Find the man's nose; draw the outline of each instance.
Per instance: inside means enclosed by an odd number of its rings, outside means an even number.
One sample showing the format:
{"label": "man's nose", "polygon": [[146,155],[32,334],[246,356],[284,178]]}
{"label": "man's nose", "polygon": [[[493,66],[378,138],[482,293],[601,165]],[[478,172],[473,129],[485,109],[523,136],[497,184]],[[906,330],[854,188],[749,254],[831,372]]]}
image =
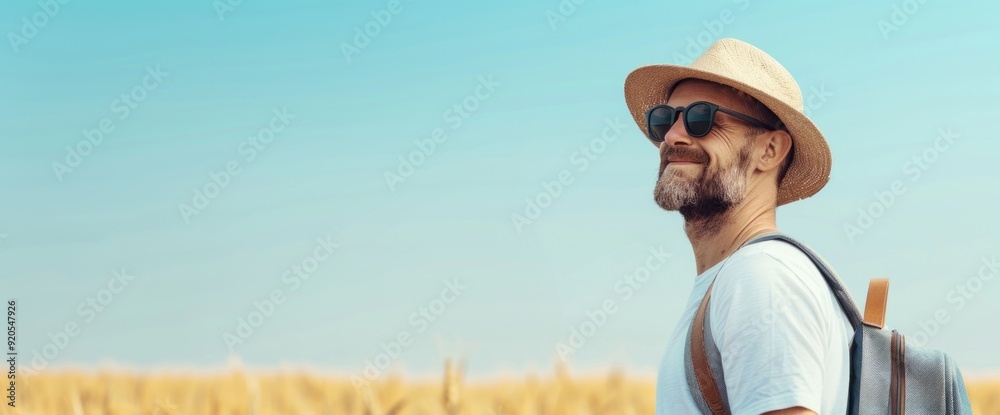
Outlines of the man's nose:
{"label": "man's nose", "polygon": [[683,124],[683,114],[679,114],[678,118],[664,136],[664,144],[670,146],[687,145],[691,145],[693,140],[688,134]]}

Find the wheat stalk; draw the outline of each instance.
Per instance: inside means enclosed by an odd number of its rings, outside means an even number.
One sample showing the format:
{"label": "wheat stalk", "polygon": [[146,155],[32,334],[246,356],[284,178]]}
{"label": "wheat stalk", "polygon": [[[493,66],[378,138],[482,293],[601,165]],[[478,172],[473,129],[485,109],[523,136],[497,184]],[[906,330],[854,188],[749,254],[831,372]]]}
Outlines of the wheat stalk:
{"label": "wheat stalk", "polygon": [[78,391],[74,388],[71,393],[71,403],[74,415],[83,415],[83,410]]}
{"label": "wheat stalk", "polygon": [[447,415],[457,415],[459,412],[459,408],[461,401],[461,375],[451,358],[445,360],[445,369],[443,389],[442,400],[443,407]]}
{"label": "wheat stalk", "polygon": [[362,390],[362,400],[364,407],[364,415],[383,415],[381,408],[370,387],[364,387]]}
{"label": "wheat stalk", "polygon": [[[620,371],[598,378],[575,377],[564,364],[555,366],[554,378],[529,377],[517,382],[506,381],[483,385],[465,383],[465,366],[460,360],[448,359],[445,363],[443,376],[430,382],[405,382],[396,378],[356,390],[354,384],[342,378],[298,377],[285,374],[248,374],[244,372],[231,372],[204,376],[155,374],[58,372],[27,376],[23,385],[18,383],[18,390],[25,398],[4,413],[31,415],[171,415],[186,414],[232,415],[238,414],[279,415],[293,414],[318,415],[568,415],[602,414],[631,415],[653,413],[655,405],[655,382],[631,379]],[[976,380],[967,383],[974,411],[978,414],[1000,414],[1000,381]]]}

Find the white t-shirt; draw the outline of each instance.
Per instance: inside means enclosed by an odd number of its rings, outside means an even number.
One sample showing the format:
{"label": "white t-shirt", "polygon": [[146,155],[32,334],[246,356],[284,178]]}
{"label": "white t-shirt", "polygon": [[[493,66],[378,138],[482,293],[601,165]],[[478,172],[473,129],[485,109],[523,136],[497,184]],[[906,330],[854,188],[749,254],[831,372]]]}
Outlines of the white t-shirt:
{"label": "white t-shirt", "polygon": [[685,376],[684,353],[687,334],[698,306],[711,282],[715,279],[709,310],[712,333],[721,353],[727,394],[733,415],[756,414],[798,406],[823,414],[846,414],[849,379],[849,348],[853,334],[853,329],[819,271],[805,254],[787,242],[772,240],[746,246],[697,277],[683,314],[670,339],[658,372],[656,395],[656,411],[657,415],[700,414],[690,392]]}

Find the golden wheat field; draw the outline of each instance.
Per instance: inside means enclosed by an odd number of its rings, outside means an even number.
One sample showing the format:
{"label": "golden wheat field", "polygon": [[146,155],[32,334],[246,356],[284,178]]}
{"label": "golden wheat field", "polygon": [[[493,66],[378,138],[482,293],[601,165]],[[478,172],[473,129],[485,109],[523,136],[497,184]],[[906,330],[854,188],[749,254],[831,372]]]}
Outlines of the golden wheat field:
{"label": "golden wheat field", "polygon": [[[0,413],[24,415],[175,415],[182,414],[231,415],[276,415],[280,414],[343,415],[459,415],[543,415],[654,414],[654,382],[649,380],[631,380],[621,372],[613,372],[598,378],[571,378],[564,367],[557,367],[554,376],[544,378],[528,377],[522,380],[466,384],[457,369],[447,361],[442,379],[436,382],[407,382],[397,376],[372,384],[370,388],[357,389],[347,380],[293,372],[252,373],[239,369],[213,375],[172,374],[140,375],[117,371],[87,373],[70,371],[19,377],[17,408],[4,407]],[[975,414],[1000,415],[1000,381],[967,383]]]}

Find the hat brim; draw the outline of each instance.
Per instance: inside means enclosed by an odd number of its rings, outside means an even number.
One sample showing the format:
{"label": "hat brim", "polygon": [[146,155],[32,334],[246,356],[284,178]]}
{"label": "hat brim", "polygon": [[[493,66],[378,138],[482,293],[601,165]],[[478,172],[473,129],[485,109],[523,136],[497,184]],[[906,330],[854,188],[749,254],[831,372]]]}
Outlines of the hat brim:
{"label": "hat brim", "polygon": [[831,168],[832,160],[829,146],[817,126],[800,110],[752,86],[734,79],[709,72],[684,66],[660,64],[643,66],[632,71],[626,78],[624,91],[627,105],[635,121],[646,138],[656,147],[660,144],[648,138],[644,112],[652,106],[662,104],[666,101],[666,93],[678,82],[685,79],[700,79],[730,86],[744,92],[758,100],[775,113],[788,130],[793,140],[793,160],[778,188],[778,206],[815,195],[828,182]]}

